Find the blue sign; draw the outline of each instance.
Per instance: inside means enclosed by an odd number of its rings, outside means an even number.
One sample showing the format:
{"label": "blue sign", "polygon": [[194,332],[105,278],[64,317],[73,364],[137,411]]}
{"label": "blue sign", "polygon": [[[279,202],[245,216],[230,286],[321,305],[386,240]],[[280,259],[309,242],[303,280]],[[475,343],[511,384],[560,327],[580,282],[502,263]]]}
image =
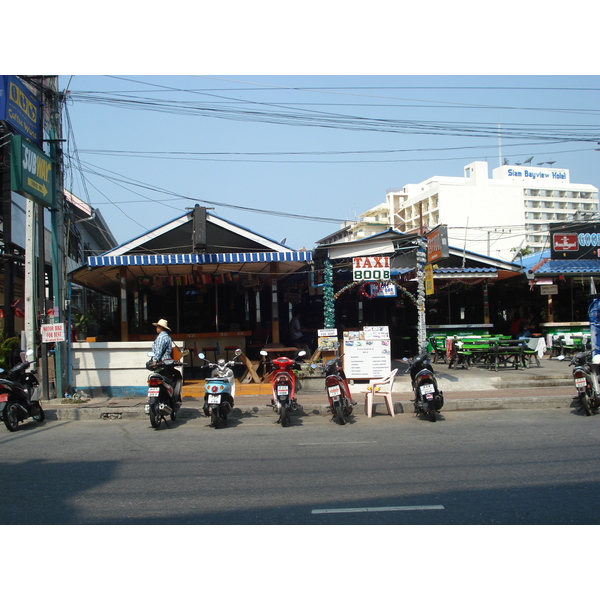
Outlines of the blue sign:
{"label": "blue sign", "polygon": [[41,148],[42,144],[42,115],[40,102],[35,96],[18,77],[10,75],[0,76],[0,120],[6,121],[11,128]]}

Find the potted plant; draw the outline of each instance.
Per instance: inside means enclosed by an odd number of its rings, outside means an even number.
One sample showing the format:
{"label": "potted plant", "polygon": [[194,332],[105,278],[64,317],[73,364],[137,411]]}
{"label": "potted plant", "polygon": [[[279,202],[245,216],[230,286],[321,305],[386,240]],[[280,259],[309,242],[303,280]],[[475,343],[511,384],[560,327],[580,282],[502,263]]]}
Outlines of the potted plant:
{"label": "potted plant", "polygon": [[84,340],[87,336],[87,332],[89,327],[93,321],[93,317],[88,313],[79,313],[74,315],[73,320],[76,329],[77,335],[78,340]]}
{"label": "potted plant", "polygon": [[0,368],[6,369],[10,368],[10,358],[15,348],[20,342],[19,338],[15,337],[10,337],[6,338],[3,331],[0,330]]}

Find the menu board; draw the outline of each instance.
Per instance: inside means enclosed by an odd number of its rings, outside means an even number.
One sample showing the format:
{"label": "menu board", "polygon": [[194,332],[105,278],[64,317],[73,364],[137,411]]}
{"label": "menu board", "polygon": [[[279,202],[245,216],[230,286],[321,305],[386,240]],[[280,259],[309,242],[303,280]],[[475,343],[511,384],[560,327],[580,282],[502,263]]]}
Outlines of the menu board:
{"label": "menu board", "polygon": [[348,378],[361,379],[367,379],[383,377],[389,374],[391,370],[391,346],[388,327],[366,327],[360,331],[344,332],[344,370]]}

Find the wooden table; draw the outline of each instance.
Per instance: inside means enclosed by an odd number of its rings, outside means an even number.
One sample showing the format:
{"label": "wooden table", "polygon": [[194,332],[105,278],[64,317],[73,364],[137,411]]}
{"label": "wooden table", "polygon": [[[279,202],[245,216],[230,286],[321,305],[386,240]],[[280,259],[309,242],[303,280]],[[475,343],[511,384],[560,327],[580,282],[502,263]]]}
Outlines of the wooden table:
{"label": "wooden table", "polygon": [[270,357],[279,357],[283,355],[291,354],[295,354],[300,350],[296,347],[272,346],[266,346],[261,349],[267,352]]}

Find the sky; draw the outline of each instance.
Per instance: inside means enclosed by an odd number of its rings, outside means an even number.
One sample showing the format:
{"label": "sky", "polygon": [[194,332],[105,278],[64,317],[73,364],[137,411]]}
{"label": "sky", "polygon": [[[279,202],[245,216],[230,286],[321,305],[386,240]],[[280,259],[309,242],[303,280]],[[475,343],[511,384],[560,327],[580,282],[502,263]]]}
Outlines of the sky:
{"label": "sky", "polygon": [[160,75],[61,75],[60,88],[67,91],[63,137],[69,166],[65,178],[65,187],[100,210],[119,244],[181,215],[197,203],[221,217],[296,249],[312,249],[316,242],[384,200],[387,191],[434,176],[462,176],[464,165],[476,160],[487,160],[490,173],[505,158],[512,164],[532,158],[531,165],[554,160],[553,168],[570,169],[571,182],[600,185],[598,143],[600,136],[600,76],[452,75]]}

